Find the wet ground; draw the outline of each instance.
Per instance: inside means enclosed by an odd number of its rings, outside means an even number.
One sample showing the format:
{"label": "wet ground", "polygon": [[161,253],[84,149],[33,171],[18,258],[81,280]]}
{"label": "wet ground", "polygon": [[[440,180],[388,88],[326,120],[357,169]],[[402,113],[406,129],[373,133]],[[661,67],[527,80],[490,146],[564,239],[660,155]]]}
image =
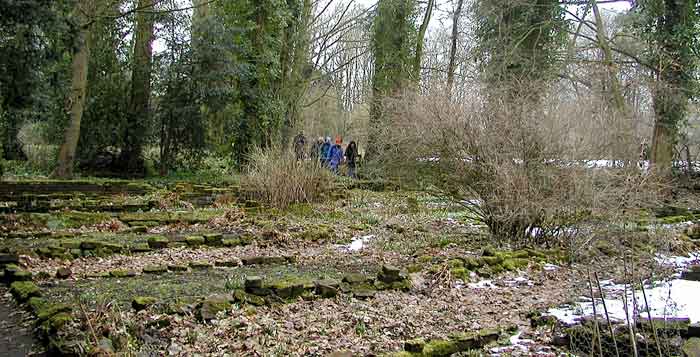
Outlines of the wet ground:
{"label": "wet ground", "polygon": [[29,355],[37,355],[32,353],[35,342],[32,335],[31,329],[26,326],[22,312],[12,305],[14,304],[6,289],[0,289],[0,356],[11,357],[21,357]]}

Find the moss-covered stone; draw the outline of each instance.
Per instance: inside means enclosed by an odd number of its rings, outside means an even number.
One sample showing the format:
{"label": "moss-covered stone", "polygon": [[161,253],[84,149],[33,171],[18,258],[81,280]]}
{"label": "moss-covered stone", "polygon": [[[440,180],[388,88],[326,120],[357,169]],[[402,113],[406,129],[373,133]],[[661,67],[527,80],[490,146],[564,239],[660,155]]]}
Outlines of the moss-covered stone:
{"label": "moss-covered stone", "polygon": [[234,300],[240,303],[245,304],[250,304],[256,306],[263,306],[267,304],[264,298],[246,292],[240,289],[233,290],[233,296]]}
{"label": "moss-covered stone", "polygon": [[434,357],[449,356],[455,353],[460,352],[457,342],[448,340],[434,340],[425,344],[423,351],[423,356],[428,357]]}
{"label": "moss-covered stone", "polygon": [[215,295],[207,298],[202,302],[198,310],[198,316],[201,320],[205,321],[209,321],[215,318],[218,313],[226,311],[231,309],[232,305],[230,301],[231,297],[227,295]]}
{"label": "moss-covered stone", "polygon": [[189,265],[192,269],[201,270],[211,269],[214,266],[210,263],[205,261],[193,261],[189,263]]}
{"label": "moss-covered stone", "polygon": [[143,273],[148,274],[159,274],[166,273],[168,269],[167,268],[166,266],[158,266],[152,265],[154,266],[145,266],[143,269]]}
{"label": "moss-covered stone", "polygon": [[356,285],[364,283],[371,281],[371,279],[367,276],[363,274],[357,273],[348,273],[343,276],[342,281],[347,283],[351,285]]}
{"label": "moss-covered stone", "polygon": [[103,246],[102,242],[91,240],[85,240],[87,241],[82,241],[80,247],[83,250],[94,250],[98,248]]}
{"label": "moss-covered stone", "polygon": [[238,260],[234,260],[223,260],[217,261],[215,262],[215,266],[220,267],[237,267],[242,263]]}
{"label": "moss-covered stone", "polygon": [[135,297],[132,301],[132,306],[136,311],[140,311],[148,308],[153,305],[157,304],[157,300],[155,297],[143,296],[138,296],[140,297]]}
{"label": "moss-covered stone", "polygon": [[119,269],[117,270],[113,270],[109,272],[110,277],[121,278],[134,277],[137,275],[136,272],[127,270]]}
{"label": "moss-covered stone", "polygon": [[323,280],[319,280],[314,282],[316,294],[324,298],[331,298],[336,296],[338,292],[340,285],[340,281],[333,279],[325,279]]}
{"label": "moss-covered stone", "polygon": [[10,291],[17,301],[21,303],[28,301],[32,297],[36,297],[41,296],[41,292],[38,286],[36,286],[33,282],[27,281],[18,281],[11,284]]}
{"label": "moss-covered stone", "polygon": [[242,257],[241,260],[244,265],[282,265],[288,263],[288,258],[279,256],[252,256],[248,257]]}
{"label": "moss-covered stone", "polygon": [[210,233],[204,235],[205,243],[206,245],[211,246],[223,246],[223,234],[217,233]]}
{"label": "moss-covered stone", "polygon": [[57,314],[62,313],[69,313],[72,311],[72,307],[69,305],[60,303],[56,304],[52,304],[44,303],[39,306],[35,313],[36,316],[39,321],[44,321],[52,317]]}
{"label": "moss-covered stone", "polygon": [[167,248],[170,242],[168,238],[163,236],[153,236],[148,238],[147,243],[150,249],[162,249]]}
{"label": "moss-covered stone", "polygon": [[224,239],[221,244],[225,247],[233,247],[242,245],[242,243],[240,239],[238,238],[232,238],[228,239]]}
{"label": "moss-covered stone", "polygon": [[205,238],[201,236],[188,236],[190,237],[186,237],[185,241],[188,246],[193,247],[197,247],[201,246],[205,244]]}
{"label": "moss-covered stone", "polygon": [[48,304],[48,303],[44,298],[36,297],[31,297],[27,302],[27,304],[31,311],[36,315],[38,315],[38,313],[42,308]]}
{"label": "moss-covered stone", "polygon": [[152,251],[148,244],[144,243],[134,245],[131,249],[131,252],[134,253],[141,253],[148,252]]}
{"label": "moss-covered stone", "polygon": [[404,344],[404,350],[408,352],[415,353],[422,353],[426,343],[425,339],[419,338],[418,339],[414,339],[405,341]]}
{"label": "moss-covered stone", "polygon": [[183,272],[188,270],[188,266],[184,265],[180,265],[173,264],[169,265],[168,264],[167,268],[169,271],[176,272]]}
{"label": "moss-covered stone", "polygon": [[32,273],[28,271],[22,270],[15,272],[12,277],[12,281],[31,281],[33,277]]}
{"label": "moss-covered stone", "polygon": [[66,249],[70,249],[68,250],[75,249],[80,249],[81,247],[81,243],[83,242],[76,240],[70,240],[68,241],[64,241],[60,243],[60,246]]}
{"label": "moss-covered stone", "polygon": [[62,312],[54,315],[50,318],[46,322],[52,331],[58,331],[62,329],[62,328],[73,320],[72,315],[68,312]]}

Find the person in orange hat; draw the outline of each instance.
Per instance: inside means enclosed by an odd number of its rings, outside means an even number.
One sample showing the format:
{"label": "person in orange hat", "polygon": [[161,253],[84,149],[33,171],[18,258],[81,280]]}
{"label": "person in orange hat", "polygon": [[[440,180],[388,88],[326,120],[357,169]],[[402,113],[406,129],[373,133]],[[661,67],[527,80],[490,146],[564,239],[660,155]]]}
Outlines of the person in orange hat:
{"label": "person in orange hat", "polygon": [[342,147],[341,146],[342,142],[342,138],[338,135],[336,136],[335,145],[331,148],[330,155],[330,160],[329,165],[332,171],[337,174],[338,172],[338,168],[342,161],[344,156]]}

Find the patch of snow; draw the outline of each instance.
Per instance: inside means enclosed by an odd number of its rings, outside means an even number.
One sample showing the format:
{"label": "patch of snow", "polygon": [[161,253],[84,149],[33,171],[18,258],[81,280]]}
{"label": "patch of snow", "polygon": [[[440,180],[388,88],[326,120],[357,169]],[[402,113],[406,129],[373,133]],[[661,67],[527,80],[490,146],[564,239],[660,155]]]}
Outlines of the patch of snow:
{"label": "patch of snow", "polygon": [[[697,300],[700,295],[700,282],[675,278],[668,281],[661,281],[646,285],[643,290],[627,291],[628,311],[624,309],[625,286],[608,280],[601,281],[601,286],[606,296],[605,303],[610,319],[619,322],[626,322],[628,312],[630,318],[636,317],[647,318],[649,314],[654,318],[689,318],[692,324],[700,322],[700,304],[697,304]],[[580,301],[572,305],[549,309],[547,313],[569,326],[579,322],[585,317],[593,316],[593,303],[589,297],[582,297]],[[695,253],[689,257],[668,257],[659,255],[655,258],[658,264],[676,268],[678,273],[698,260],[699,254]],[[596,312],[601,318],[605,318],[602,299],[595,299]],[[636,312],[632,302],[634,298],[637,302]],[[647,306],[644,299],[646,293]]]}
{"label": "patch of snow", "polygon": [[362,250],[369,241],[375,238],[375,235],[365,235],[367,236],[354,237],[349,245],[342,246],[342,249],[351,252],[356,252]]}
{"label": "patch of snow", "polygon": [[525,277],[516,277],[516,278],[509,280],[504,281],[505,285],[511,287],[533,286],[533,284],[530,280]]}
{"label": "patch of snow", "polygon": [[498,287],[494,284],[493,284],[492,280],[483,280],[476,283],[470,283],[469,282],[468,287],[472,289],[494,289]]}
{"label": "patch of snow", "polygon": [[555,271],[559,269],[560,267],[556,265],[548,263],[546,263],[543,267],[544,270],[547,271]]}

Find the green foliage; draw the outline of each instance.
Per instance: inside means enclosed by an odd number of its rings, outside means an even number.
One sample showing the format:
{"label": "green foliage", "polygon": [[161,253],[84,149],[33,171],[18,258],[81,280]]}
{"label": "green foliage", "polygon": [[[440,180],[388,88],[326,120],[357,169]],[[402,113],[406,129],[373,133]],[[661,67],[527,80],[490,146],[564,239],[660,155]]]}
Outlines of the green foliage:
{"label": "green foliage", "polygon": [[558,0],[480,0],[475,4],[476,34],[478,41],[477,52],[482,68],[482,74],[487,83],[493,84],[497,87],[504,84],[525,83],[542,80],[546,81],[556,78],[558,73],[556,69],[558,58],[557,53],[567,36],[564,9]]}
{"label": "green foliage", "polygon": [[372,128],[381,126],[383,115],[384,117],[383,102],[385,97],[399,94],[416,76],[412,73],[413,65],[413,53],[415,49],[416,36],[415,19],[416,15],[415,10],[416,4],[415,0],[381,0],[377,6],[377,13],[373,24],[372,47],[374,58],[374,74],[372,79],[373,95],[370,112],[370,135],[368,139],[368,156],[373,157],[379,150],[380,140],[376,136],[376,131]]}

